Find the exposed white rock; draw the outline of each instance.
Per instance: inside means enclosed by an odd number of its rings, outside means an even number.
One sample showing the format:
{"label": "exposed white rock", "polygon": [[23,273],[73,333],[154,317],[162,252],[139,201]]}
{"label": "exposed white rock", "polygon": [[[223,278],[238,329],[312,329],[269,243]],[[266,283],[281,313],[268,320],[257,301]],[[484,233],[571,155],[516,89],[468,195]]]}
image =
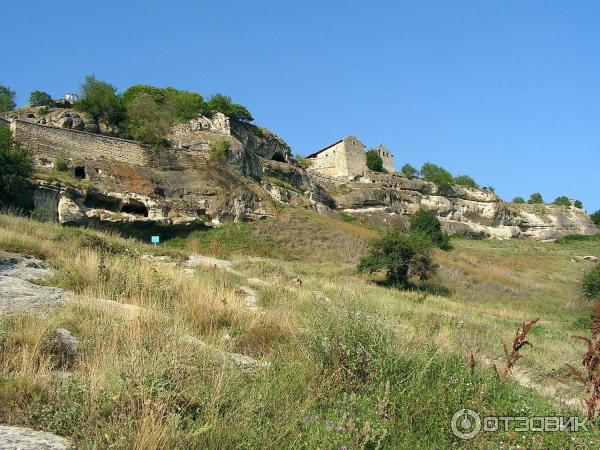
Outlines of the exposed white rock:
{"label": "exposed white rock", "polygon": [[70,441],[62,437],[46,432],[34,430],[30,428],[13,426],[0,425],[0,450],[69,450],[74,448]]}

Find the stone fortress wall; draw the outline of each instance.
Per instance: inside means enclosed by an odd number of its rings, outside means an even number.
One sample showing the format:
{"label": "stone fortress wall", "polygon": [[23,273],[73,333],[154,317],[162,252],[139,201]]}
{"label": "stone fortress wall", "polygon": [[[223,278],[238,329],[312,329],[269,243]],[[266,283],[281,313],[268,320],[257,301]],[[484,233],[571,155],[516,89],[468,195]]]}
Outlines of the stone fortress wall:
{"label": "stone fortress wall", "polygon": [[15,119],[8,121],[0,117],[0,127],[9,124],[15,140],[19,145],[31,151],[38,160],[42,158],[52,158],[61,152],[66,152],[68,157],[86,159],[103,159],[116,160],[129,164],[143,166],[148,164],[148,150],[138,142],[96,134],[67,129]]}

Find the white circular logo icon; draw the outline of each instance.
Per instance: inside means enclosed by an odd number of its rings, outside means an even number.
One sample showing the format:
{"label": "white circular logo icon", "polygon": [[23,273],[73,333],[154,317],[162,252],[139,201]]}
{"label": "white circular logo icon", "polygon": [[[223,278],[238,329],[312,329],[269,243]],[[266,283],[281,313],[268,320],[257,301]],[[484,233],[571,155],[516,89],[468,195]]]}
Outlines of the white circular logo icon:
{"label": "white circular logo icon", "polygon": [[453,416],[451,422],[451,426],[453,434],[458,437],[466,440],[473,439],[481,431],[481,417],[475,411],[468,409],[463,409],[456,412]]}

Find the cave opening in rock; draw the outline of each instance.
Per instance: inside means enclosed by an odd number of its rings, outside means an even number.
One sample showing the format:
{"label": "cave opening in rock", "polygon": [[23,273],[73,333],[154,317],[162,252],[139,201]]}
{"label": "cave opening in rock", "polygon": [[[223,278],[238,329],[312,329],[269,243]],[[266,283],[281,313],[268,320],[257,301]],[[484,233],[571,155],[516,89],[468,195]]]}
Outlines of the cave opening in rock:
{"label": "cave opening in rock", "polygon": [[121,208],[121,199],[105,195],[98,192],[90,191],[87,195],[84,202],[84,206],[91,208],[98,209],[102,209],[115,212],[119,212]]}
{"label": "cave opening in rock", "polygon": [[146,206],[140,201],[135,200],[131,200],[122,206],[121,212],[141,216],[148,217],[148,210]]}
{"label": "cave opening in rock", "polygon": [[282,162],[286,162],[285,158],[284,157],[281,153],[274,153],[271,159],[275,161]]}
{"label": "cave opening in rock", "polygon": [[80,179],[84,179],[86,176],[85,166],[76,166],[74,169],[74,176]]}

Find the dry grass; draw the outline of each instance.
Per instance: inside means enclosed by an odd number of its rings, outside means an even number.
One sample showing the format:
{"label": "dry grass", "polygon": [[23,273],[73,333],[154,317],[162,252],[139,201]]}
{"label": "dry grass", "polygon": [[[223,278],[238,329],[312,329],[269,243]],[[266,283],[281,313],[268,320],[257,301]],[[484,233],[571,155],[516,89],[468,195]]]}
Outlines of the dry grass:
{"label": "dry grass", "polygon": [[[528,242],[454,241],[455,251],[435,253],[443,269],[435,282],[449,290],[407,292],[378,286],[359,276],[354,268],[374,230],[303,211],[284,209],[278,220],[239,225],[244,232],[191,238],[172,247],[155,248],[102,233],[66,228],[0,215],[0,248],[43,256],[57,271],[51,282],[77,295],[78,300],[44,318],[14,316],[0,320],[0,421],[33,426],[70,437],[85,448],[301,448],[377,447],[377,441],[388,447],[448,447],[457,444],[447,432],[449,408],[471,405],[497,411],[518,401],[541,405],[538,400],[509,383],[497,385],[491,375],[464,365],[464,354],[497,360],[503,357],[497,343],[528,318],[540,315],[540,325],[530,330],[537,346],[520,360],[518,366],[530,371],[536,382],[566,381],[565,363],[577,361],[577,350],[567,337],[575,333],[591,306],[577,297],[576,280],[585,263],[571,263],[569,249]],[[192,251],[206,254],[213,244],[229,256],[239,259],[234,267],[248,277],[259,277],[271,283],[259,289],[263,314],[248,311],[235,290],[243,279],[219,270],[199,269],[189,274],[169,265],[139,259],[142,253],[159,251],[181,257]],[[68,376],[56,374],[56,357],[44,344],[47,334],[60,326],[68,329],[81,341],[80,352]],[[224,365],[220,351],[238,352],[272,361],[270,367],[250,374]],[[105,306],[98,298],[146,308],[148,313],[133,313]],[[212,346],[203,349],[180,338],[186,335],[199,337]],[[511,445],[553,447],[552,442],[541,444],[534,439],[513,441]],[[585,254],[600,254],[600,244],[589,243]],[[247,257],[252,254],[266,257],[258,261]]]}

